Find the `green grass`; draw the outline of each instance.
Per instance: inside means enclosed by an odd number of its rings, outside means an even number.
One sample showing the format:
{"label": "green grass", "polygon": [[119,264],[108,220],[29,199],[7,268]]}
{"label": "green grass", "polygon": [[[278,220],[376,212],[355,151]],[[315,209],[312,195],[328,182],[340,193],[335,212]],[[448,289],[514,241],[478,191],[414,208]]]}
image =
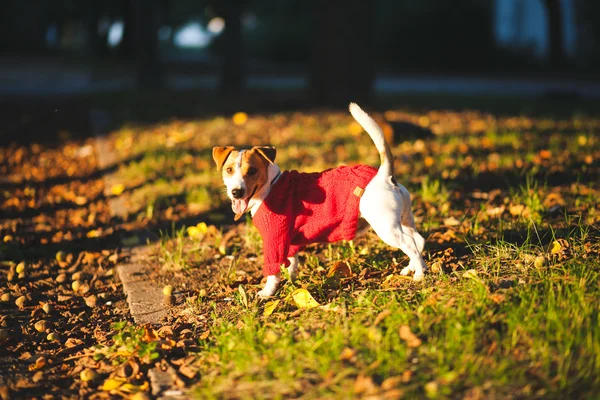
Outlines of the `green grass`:
{"label": "green grass", "polygon": [[[574,250],[573,258],[564,264],[550,258],[541,266],[532,261],[546,254],[542,248],[528,245],[519,247],[506,243],[478,247],[465,270],[430,275],[421,286],[406,282],[392,290],[373,287],[357,290],[346,284],[325,308],[295,311],[295,306],[280,305],[272,315],[263,316],[263,303],[254,300],[248,308],[237,306],[212,314],[209,339],[201,342],[199,361],[204,377],[196,391],[200,398],[238,397],[243,398],[282,397],[306,395],[310,398],[346,398],[361,393],[360,377],[368,376],[374,384],[369,393],[384,395],[394,387],[410,397],[459,396],[468,392],[480,392],[488,396],[574,396],[592,392],[600,387],[600,380],[595,372],[600,365],[598,287],[598,269],[590,269],[590,263],[578,261],[586,256],[582,248]],[[318,301],[325,302],[315,281],[322,280],[317,272],[307,270],[298,285],[308,287]],[[423,343],[411,349],[398,331],[405,324]],[[374,262],[368,255],[365,264]],[[360,275],[363,266],[354,272]],[[380,322],[377,315],[386,315]]]}
{"label": "green grass", "polygon": [[[260,287],[262,242],[250,219],[240,225],[200,228],[201,234],[184,228],[163,238],[156,251],[165,279],[176,281],[182,270],[189,275],[186,321],[198,329],[200,350],[194,354],[201,378],[193,387],[198,398],[350,398],[354,397],[407,398],[569,398],[592,397],[600,391],[600,331],[599,310],[600,238],[599,136],[600,120],[584,116],[531,118],[520,114],[503,116],[472,111],[410,111],[393,109],[385,112],[387,122],[407,122],[432,131],[432,137],[411,138],[394,131],[397,179],[411,190],[416,223],[428,241],[423,255],[430,269],[419,285],[398,274],[409,261],[405,255],[386,246],[372,232],[351,242],[310,246],[302,253],[299,279],[293,284],[286,280],[271,303],[254,298]],[[125,183],[138,179],[126,195],[139,208],[138,217],[156,219],[175,214],[197,215],[227,206],[219,173],[214,169],[210,155],[212,145],[246,146],[269,143],[278,147],[277,162],[283,169],[319,170],[345,163],[378,164],[378,156],[366,134],[354,132],[351,119],[345,112],[251,115],[244,126],[237,126],[227,117],[159,125],[150,130],[123,130],[117,133],[123,159],[141,154],[140,160],[125,164],[119,172]],[[301,309],[291,296],[299,288],[308,290],[321,307]],[[341,261],[352,269],[351,278],[328,272]]]}

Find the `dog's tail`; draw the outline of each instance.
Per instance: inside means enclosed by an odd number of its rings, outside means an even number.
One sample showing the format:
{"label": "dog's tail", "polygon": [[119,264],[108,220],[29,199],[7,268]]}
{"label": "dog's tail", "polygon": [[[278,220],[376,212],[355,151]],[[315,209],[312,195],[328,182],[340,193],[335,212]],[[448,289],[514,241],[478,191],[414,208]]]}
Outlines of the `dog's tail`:
{"label": "dog's tail", "polygon": [[381,164],[377,175],[382,175],[388,178],[389,176],[394,184],[395,182],[393,167],[393,156],[390,148],[385,139],[384,134],[380,126],[364,111],[355,103],[349,103],[349,111],[355,119],[365,130],[369,135],[374,143],[380,155]]}

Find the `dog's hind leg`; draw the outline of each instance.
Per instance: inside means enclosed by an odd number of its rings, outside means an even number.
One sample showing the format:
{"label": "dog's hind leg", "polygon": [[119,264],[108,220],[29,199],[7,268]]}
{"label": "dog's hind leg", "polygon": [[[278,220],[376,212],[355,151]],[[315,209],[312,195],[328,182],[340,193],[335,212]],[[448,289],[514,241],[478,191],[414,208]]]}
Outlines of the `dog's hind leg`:
{"label": "dog's hind leg", "polygon": [[412,211],[410,207],[406,207],[404,212],[402,216],[402,221],[401,221],[403,232],[407,234],[413,238],[416,244],[417,248],[420,253],[423,251],[425,244],[425,240],[419,233],[416,229],[416,226],[414,221],[414,217]]}
{"label": "dog's hind leg", "polygon": [[416,281],[422,280],[426,269],[426,265],[419,250],[417,242],[414,237],[404,232],[401,226],[393,226],[383,232],[379,232],[375,229],[376,232],[381,239],[387,244],[393,247],[401,249],[410,259],[409,265],[401,271],[401,275],[407,275],[410,271],[414,272],[413,279]]}

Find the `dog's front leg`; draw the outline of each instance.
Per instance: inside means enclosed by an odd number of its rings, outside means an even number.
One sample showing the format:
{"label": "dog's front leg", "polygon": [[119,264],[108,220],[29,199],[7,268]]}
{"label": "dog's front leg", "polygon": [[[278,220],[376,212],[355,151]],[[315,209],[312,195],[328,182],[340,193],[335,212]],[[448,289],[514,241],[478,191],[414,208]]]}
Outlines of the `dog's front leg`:
{"label": "dog's front leg", "polygon": [[270,297],[274,295],[281,280],[280,274],[275,274],[277,275],[269,275],[268,274],[266,283],[263,289],[258,292],[258,296],[263,298]]}

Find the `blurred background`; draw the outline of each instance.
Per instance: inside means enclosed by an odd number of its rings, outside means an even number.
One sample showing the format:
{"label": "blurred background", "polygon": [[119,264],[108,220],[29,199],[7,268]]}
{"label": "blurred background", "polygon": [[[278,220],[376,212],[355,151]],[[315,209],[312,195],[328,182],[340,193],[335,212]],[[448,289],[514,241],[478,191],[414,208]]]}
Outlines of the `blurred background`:
{"label": "blurred background", "polygon": [[[368,102],[381,97],[414,94],[547,96],[575,99],[600,97],[600,3],[596,0],[329,0],[325,1],[235,0],[118,0],[93,1],[65,0],[3,0],[0,10],[0,115],[13,120],[22,108],[51,115],[42,121],[74,123],[77,118],[58,115],[67,107],[81,115],[83,125],[89,116],[86,106],[99,100],[103,108],[113,107],[112,120],[141,119],[167,115],[190,116],[206,110],[226,112],[241,108],[298,108],[304,106],[342,106],[351,100]],[[3,139],[16,136],[9,122],[0,133]]]}

